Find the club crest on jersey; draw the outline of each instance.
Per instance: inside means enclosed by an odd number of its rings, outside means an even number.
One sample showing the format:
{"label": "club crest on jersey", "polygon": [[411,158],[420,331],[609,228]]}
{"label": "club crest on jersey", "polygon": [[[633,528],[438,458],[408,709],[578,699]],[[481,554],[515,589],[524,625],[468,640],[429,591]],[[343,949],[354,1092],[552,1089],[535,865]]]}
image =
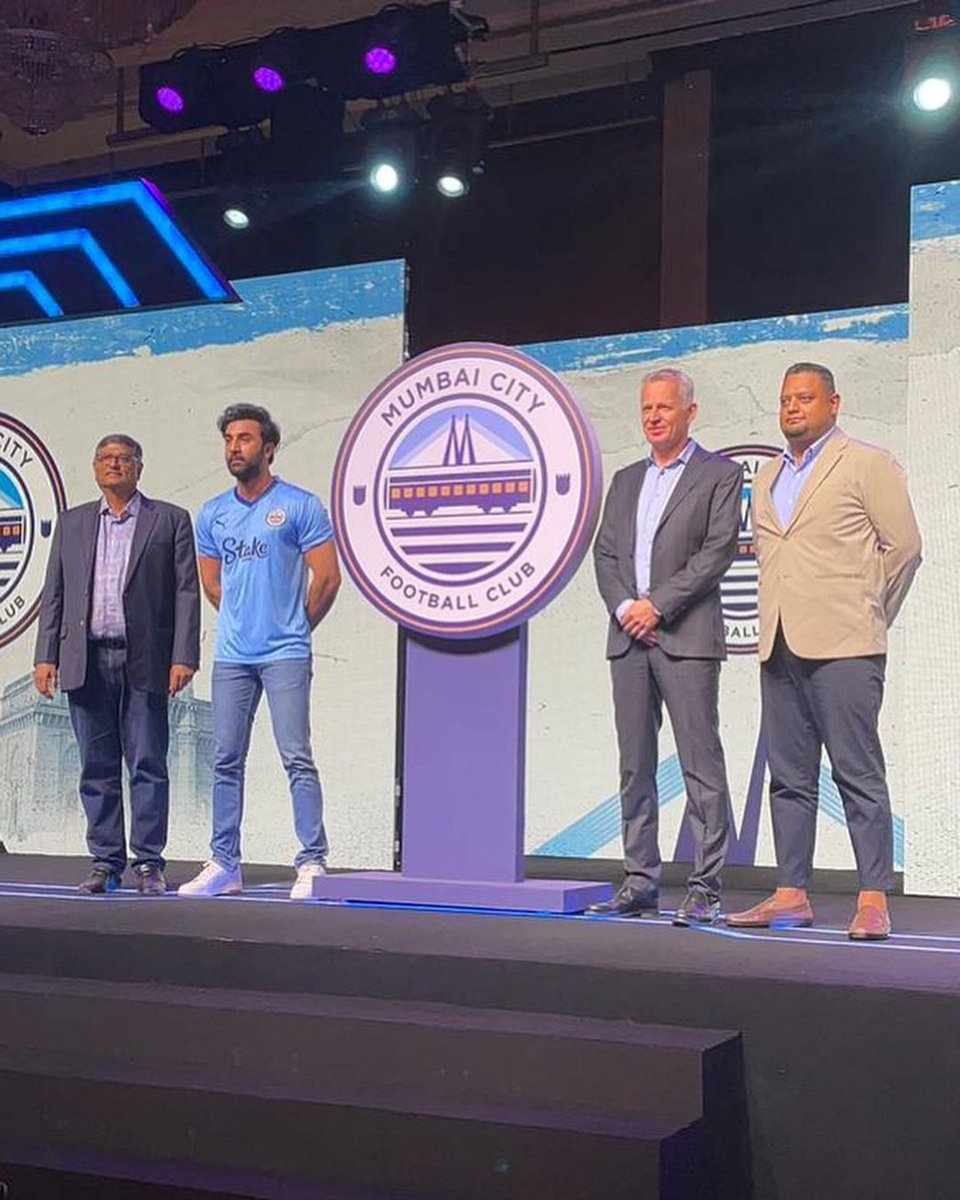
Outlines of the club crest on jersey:
{"label": "club crest on jersey", "polygon": [[272,528],[279,528],[287,521],[287,514],[283,508],[274,508],[267,514],[265,519],[268,526]]}

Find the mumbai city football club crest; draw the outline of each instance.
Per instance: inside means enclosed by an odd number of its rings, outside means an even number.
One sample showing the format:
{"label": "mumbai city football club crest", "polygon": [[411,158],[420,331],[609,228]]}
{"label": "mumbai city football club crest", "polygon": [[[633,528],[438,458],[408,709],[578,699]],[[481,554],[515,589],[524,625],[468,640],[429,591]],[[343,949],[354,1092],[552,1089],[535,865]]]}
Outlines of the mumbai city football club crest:
{"label": "mumbai city football club crest", "polygon": [[744,470],[739,537],[736,556],[730,568],[721,582],[721,596],[727,652],[734,654],[756,654],[759,641],[759,618],[758,595],[759,572],[752,536],[752,502],[754,481],[757,473],[766,461],[780,457],[782,450],[766,445],[740,445],[721,449],[719,453],[743,465]]}
{"label": "mumbai city football club crest", "polygon": [[402,366],[375,389],[349,427],[337,458],[333,487],[334,524],[345,563],[357,585],[377,608],[410,630],[453,637],[487,636],[517,625],[547,604],[576,570],[595,530],[602,484],[602,468],[594,431],[565,386],[547,369],[515,349],[480,343],[462,343],[427,352]]}
{"label": "mumbai city football club crest", "polygon": [[38,612],[52,534],[59,514],[66,506],[64,487],[52,456],[36,434],[14,417],[0,413],[0,648],[13,641],[30,625]]}

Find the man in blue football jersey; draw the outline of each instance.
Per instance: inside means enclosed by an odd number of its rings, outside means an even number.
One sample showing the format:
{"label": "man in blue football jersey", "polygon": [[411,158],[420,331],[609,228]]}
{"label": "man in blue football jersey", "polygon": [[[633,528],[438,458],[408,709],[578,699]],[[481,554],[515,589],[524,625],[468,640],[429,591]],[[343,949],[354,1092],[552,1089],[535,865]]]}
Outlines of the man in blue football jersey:
{"label": "man in blue football jersey", "polygon": [[266,691],[274,736],[290,784],[295,830],[302,847],[295,860],[297,875],[290,899],[310,898],[313,879],[324,872],[327,844],[322,815],[322,791],[311,748],[309,713],[312,670],[311,633],[331,608],[341,581],[331,522],[319,498],[273,475],[271,468],[280,440],[280,430],[265,408],[240,403],[226,409],[217,423],[224,440],[226,465],[237,485],[203,505],[196,523],[200,578],[205,595],[219,611],[212,688],[215,753],[211,858],[195,878],[178,889],[181,896],[200,897],[235,894],[242,890],[240,835],[243,808],[245,764],[254,718],[262,693]]}

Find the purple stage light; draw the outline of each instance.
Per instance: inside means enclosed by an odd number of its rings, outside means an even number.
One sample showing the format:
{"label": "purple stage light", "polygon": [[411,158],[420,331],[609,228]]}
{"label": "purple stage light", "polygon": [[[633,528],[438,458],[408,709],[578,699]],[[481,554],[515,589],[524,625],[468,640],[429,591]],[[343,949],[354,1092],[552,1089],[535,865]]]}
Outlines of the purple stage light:
{"label": "purple stage light", "polygon": [[273,67],[262,65],[256,67],[253,72],[253,79],[256,86],[263,92],[274,93],[283,89],[285,85],[285,80],[283,75]]}
{"label": "purple stage light", "polygon": [[377,45],[370,48],[365,52],[364,61],[367,70],[373,74],[383,76],[393,73],[397,66],[397,57],[394,51],[387,46]]}
{"label": "purple stage light", "polygon": [[174,114],[182,112],[186,106],[183,96],[174,88],[168,85],[163,85],[156,89],[155,97],[158,104],[164,111]]}

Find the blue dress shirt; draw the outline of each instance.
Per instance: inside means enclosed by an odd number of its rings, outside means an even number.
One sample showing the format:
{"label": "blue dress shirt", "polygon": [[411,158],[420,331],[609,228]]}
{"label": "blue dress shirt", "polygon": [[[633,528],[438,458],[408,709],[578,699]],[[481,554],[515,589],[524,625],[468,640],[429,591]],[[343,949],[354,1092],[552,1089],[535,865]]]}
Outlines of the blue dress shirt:
{"label": "blue dress shirt", "polygon": [[774,482],[771,495],[777,516],[782,528],[786,528],[792,518],[799,496],[814,467],[817,457],[824,446],[837,430],[835,425],[824,435],[810,446],[803,455],[798,465],[789,448],[783,452],[781,467]]}
{"label": "blue dress shirt", "polygon": [[[651,456],[648,463],[638,501],[635,536],[635,570],[636,598],[643,598],[649,595],[652,557],[654,539],[665,510],[686,466],[698,445],[693,439],[689,439],[680,454],[668,464],[659,467]],[[624,612],[634,602],[634,598],[626,598],[616,609],[616,618],[621,621]]]}

